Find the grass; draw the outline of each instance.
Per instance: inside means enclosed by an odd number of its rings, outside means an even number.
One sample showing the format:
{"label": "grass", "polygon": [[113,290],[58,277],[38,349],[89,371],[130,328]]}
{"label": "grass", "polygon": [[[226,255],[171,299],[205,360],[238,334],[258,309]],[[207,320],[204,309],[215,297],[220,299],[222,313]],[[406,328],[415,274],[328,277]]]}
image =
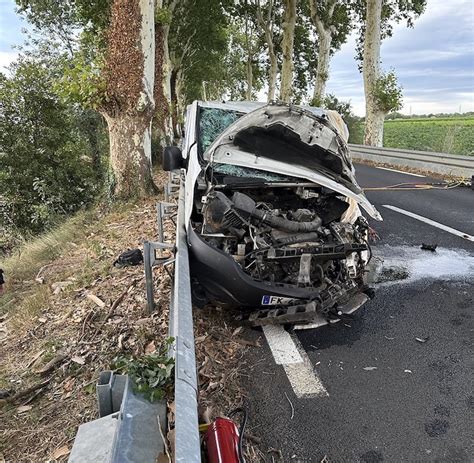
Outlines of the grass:
{"label": "grass", "polygon": [[[384,126],[384,147],[391,148],[426,151],[441,152],[464,155],[474,155],[474,117],[454,117],[452,118],[421,118],[386,120]],[[362,143],[363,137],[363,125],[361,124],[354,131],[351,138],[351,143]]]}
{"label": "grass", "polygon": [[56,228],[25,243],[12,255],[6,258],[1,264],[8,279],[9,285],[21,281],[33,278],[43,266],[60,256],[62,252],[76,240],[81,239],[84,235],[87,225],[91,223],[95,217],[95,213],[91,211],[86,211],[79,213]]}

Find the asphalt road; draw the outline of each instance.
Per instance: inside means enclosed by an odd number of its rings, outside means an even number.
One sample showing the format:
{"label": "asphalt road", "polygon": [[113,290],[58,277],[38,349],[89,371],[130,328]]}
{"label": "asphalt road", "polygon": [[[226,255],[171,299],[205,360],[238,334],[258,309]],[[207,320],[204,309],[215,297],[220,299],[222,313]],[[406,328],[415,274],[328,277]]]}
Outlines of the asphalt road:
{"label": "asphalt road", "polygon": [[[474,462],[474,322],[474,243],[436,227],[384,207],[391,205],[430,219],[470,235],[474,235],[474,191],[465,187],[451,190],[404,191],[369,191],[367,195],[384,217],[383,223],[371,222],[381,239],[374,248],[374,255],[385,258],[384,268],[403,269],[404,279],[378,284],[375,298],[358,311],[352,321],[294,333],[296,340],[328,394],[309,398],[297,398],[283,366],[276,364],[272,353],[261,332],[254,331],[249,335],[262,338],[262,348],[250,350],[245,360],[250,369],[247,382],[250,433],[263,438],[263,447],[281,449],[284,462],[319,462],[326,456],[330,462]],[[359,183],[364,187],[379,187],[405,182],[424,182],[430,180],[366,166],[356,166]],[[438,244],[438,251],[434,253],[419,250],[421,242]],[[273,461],[270,453],[266,461]]]}

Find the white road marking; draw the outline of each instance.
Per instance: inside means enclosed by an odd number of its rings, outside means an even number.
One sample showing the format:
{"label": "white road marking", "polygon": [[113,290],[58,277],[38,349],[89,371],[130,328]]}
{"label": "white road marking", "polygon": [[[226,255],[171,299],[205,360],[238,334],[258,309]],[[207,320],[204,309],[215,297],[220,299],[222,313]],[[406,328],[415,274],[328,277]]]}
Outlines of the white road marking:
{"label": "white road marking", "polygon": [[276,364],[285,365],[297,363],[303,363],[303,359],[298,350],[291,336],[282,326],[276,325],[263,326],[263,330],[270,348],[274,357]]}
{"label": "white road marking", "polygon": [[384,167],[376,166],[377,169],[380,169],[395,172],[412,176],[425,178],[426,176],[419,174],[412,173],[394,169]]}
{"label": "white road marking", "polygon": [[458,230],[435,221],[417,214],[402,209],[395,206],[387,205],[383,205],[383,207],[387,208],[405,215],[440,229],[465,239],[469,241],[474,241],[474,236],[468,234]]}
{"label": "white road marking", "polygon": [[297,341],[281,326],[277,325],[263,326],[263,331],[273,355],[276,363],[282,365],[289,380],[295,394],[299,398],[310,398],[315,397],[328,396],[328,394],[312,365],[308,356],[301,346],[297,347]]}

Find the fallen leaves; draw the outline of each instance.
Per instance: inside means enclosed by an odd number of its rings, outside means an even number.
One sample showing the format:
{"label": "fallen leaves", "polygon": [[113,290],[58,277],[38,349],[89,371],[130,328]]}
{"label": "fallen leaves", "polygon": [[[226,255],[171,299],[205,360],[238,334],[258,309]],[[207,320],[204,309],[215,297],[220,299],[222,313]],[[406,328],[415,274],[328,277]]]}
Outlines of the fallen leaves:
{"label": "fallen leaves", "polygon": [[75,363],[80,365],[84,365],[85,363],[85,358],[81,356],[73,356],[71,359],[71,361]]}
{"label": "fallen leaves", "polygon": [[156,347],[154,341],[152,341],[146,345],[145,350],[145,354],[150,354],[156,351]]}
{"label": "fallen leaves", "polygon": [[64,456],[68,455],[70,452],[69,446],[65,445],[61,447],[56,449],[51,455],[53,459],[57,460]]}
{"label": "fallen leaves", "polygon": [[57,353],[55,357],[54,357],[42,367],[35,369],[35,373],[36,373],[40,375],[45,375],[55,368],[64,361],[67,357],[67,355],[62,351]]}
{"label": "fallen leaves", "polygon": [[16,409],[17,413],[24,413],[31,410],[33,407],[30,405],[23,405],[25,406],[21,406]]}
{"label": "fallen leaves", "polygon": [[91,293],[89,293],[85,296],[93,302],[100,308],[104,308],[106,305],[106,303],[98,297],[95,295]]}

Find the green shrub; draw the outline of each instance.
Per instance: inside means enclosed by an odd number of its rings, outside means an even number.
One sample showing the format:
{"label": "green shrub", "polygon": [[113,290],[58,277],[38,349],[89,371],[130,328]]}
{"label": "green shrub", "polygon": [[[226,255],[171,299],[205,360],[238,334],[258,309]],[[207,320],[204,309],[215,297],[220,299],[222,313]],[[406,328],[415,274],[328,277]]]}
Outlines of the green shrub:
{"label": "green shrub", "polygon": [[23,57],[11,67],[11,76],[0,75],[0,201],[2,206],[0,216],[0,228],[14,228],[20,232],[39,232],[51,226],[59,216],[66,216],[90,203],[97,192],[100,178],[100,156],[101,148],[98,134],[101,130],[99,116],[63,102],[54,92],[52,71],[45,65]]}

